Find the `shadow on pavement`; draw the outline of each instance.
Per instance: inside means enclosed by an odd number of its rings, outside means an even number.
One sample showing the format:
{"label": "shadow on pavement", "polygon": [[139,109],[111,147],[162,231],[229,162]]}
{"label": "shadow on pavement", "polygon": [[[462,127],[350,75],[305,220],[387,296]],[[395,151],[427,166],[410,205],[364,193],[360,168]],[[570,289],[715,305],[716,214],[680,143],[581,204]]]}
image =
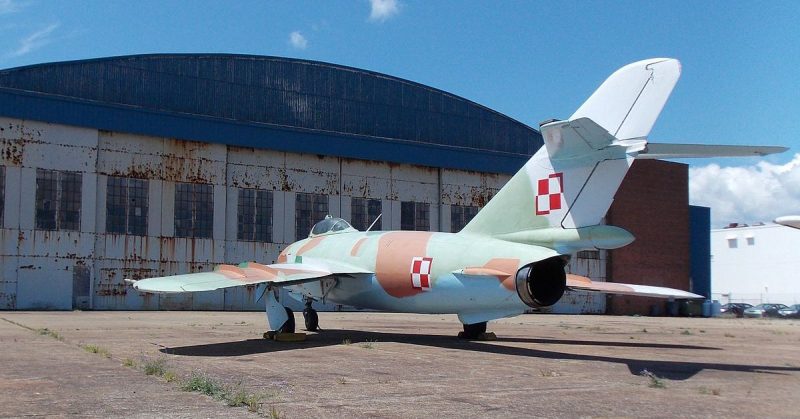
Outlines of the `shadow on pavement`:
{"label": "shadow on pavement", "polygon": [[347,338],[354,344],[370,341],[399,343],[512,356],[562,360],[571,360],[625,364],[632,374],[638,375],[644,370],[650,371],[660,377],[675,380],[685,380],[706,369],[725,371],[780,374],[788,372],[800,372],[800,368],[779,366],[731,364],[700,362],[667,361],[595,355],[577,354],[568,352],[515,346],[513,344],[596,346],[647,348],[670,350],[720,350],[719,348],[689,345],[636,342],[596,341],[524,338],[501,338],[490,342],[461,340],[454,336],[413,334],[347,330],[332,330],[308,335],[308,340],[300,343],[280,342],[258,339],[176,347],[164,347],[161,352],[182,356],[239,356],[340,345]]}

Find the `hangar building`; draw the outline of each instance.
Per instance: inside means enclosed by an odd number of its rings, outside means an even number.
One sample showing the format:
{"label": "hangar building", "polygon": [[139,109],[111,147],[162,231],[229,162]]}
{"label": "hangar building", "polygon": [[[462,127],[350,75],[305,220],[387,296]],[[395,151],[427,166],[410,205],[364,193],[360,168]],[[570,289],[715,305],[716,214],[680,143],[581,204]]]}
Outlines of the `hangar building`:
{"label": "hangar building", "polygon": [[[216,54],[154,54],[41,64],[0,71],[0,309],[263,309],[252,286],[200,294],[160,295],[141,294],[127,287],[122,278],[139,278],[208,270],[216,264],[253,260],[271,264],[284,246],[307,235],[311,225],[328,214],[344,218],[363,231],[382,213],[375,229],[458,231],[543,143],[538,131],[497,112],[441,90],[383,74],[327,63],[276,57]],[[672,253],[662,252],[657,260],[673,263],[670,267],[644,265],[623,280],[688,289],[690,235],[685,165],[664,162],[637,162],[632,171],[644,172],[642,179],[678,179],[668,191],[658,181],[632,185],[629,207],[614,205],[609,218],[634,233],[647,222],[634,212],[651,198],[668,203],[662,225],[674,233]],[[580,252],[570,269],[598,280],[611,279],[614,271],[606,251]],[[605,312],[606,297],[576,293],[568,295],[554,310],[576,312]],[[638,243],[625,249],[635,257],[648,247]],[[643,310],[629,303],[619,303],[620,311]]]}

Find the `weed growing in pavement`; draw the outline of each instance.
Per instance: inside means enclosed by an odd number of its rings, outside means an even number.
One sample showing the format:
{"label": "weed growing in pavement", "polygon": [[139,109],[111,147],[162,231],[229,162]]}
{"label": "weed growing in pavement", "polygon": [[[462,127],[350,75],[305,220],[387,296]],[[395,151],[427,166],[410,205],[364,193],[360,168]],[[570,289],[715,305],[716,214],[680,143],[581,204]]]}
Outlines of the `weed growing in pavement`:
{"label": "weed growing in pavement", "polygon": [[47,328],[42,328],[36,330],[39,335],[41,335],[48,336],[60,341],[64,341],[64,337],[57,332],[52,330],[50,330]]}
{"label": "weed growing in pavement", "polygon": [[92,344],[86,344],[81,346],[86,352],[98,354],[103,356],[107,358],[111,358],[111,354],[109,350],[105,348]]}
{"label": "weed growing in pavement", "polygon": [[718,388],[714,388],[710,389],[704,386],[699,388],[699,393],[708,395],[709,394],[713,395],[718,396],[721,394],[721,390]]}
{"label": "weed growing in pavement", "polygon": [[658,377],[651,372],[645,369],[640,372],[640,376],[647,377],[650,381],[648,386],[652,388],[662,388],[660,389],[666,388],[666,384],[664,380]]}
{"label": "weed growing in pavement", "polygon": [[137,364],[136,363],[133,359],[127,358],[126,357],[123,361],[123,366],[133,368],[135,368]]}
{"label": "weed growing in pavement", "polygon": [[166,382],[174,382],[177,377],[176,373],[175,373],[172,371],[165,371],[162,376]]}
{"label": "weed growing in pavement", "polygon": [[164,375],[167,370],[166,365],[166,359],[162,357],[159,357],[154,359],[148,359],[143,361],[142,366],[143,370],[146,375],[155,375],[161,377]]}
{"label": "weed growing in pavement", "polygon": [[692,335],[692,332],[690,330],[686,329],[681,332],[682,335]]}
{"label": "weed growing in pavement", "polygon": [[225,387],[221,383],[204,373],[195,370],[187,380],[182,383],[181,390],[197,392],[217,398],[222,399],[226,391]]}
{"label": "weed growing in pavement", "polygon": [[250,412],[257,412],[265,396],[264,394],[249,393],[242,387],[240,386],[227,392],[224,398],[228,405],[233,407],[246,406]]}
{"label": "weed growing in pavement", "polygon": [[375,347],[375,343],[378,341],[376,340],[368,340],[358,345],[362,348],[367,349],[374,349]]}
{"label": "weed growing in pavement", "polygon": [[268,413],[270,418],[273,419],[280,419],[282,416],[282,414],[278,411],[274,405],[271,405],[270,409]]}

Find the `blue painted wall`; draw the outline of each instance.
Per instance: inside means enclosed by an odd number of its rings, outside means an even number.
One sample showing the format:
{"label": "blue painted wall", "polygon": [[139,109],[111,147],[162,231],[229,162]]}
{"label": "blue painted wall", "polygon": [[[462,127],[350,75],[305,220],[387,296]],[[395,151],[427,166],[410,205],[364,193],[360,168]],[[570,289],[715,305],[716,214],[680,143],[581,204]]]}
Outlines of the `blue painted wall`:
{"label": "blue painted wall", "polygon": [[690,260],[691,292],[711,298],[711,254],[710,231],[710,207],[690,206],[689,210],[690,238]]}

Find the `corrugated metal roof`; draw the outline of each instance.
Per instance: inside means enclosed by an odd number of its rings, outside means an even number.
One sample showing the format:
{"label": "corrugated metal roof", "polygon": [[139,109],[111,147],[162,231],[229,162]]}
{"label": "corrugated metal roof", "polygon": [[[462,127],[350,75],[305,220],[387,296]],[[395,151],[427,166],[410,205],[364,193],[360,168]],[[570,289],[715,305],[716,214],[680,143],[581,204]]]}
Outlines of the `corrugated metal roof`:
{"label": "corrugated metal roof", "polygon": [[274,127],[332,133],[338,136],[363,136],[449,148],[460,148],[529,157],[542,144],[541,135],[534,129],[492,110],[452,94],[413,82],[374,72],[321,62],[277,57],[221,54],[153,54],[103,58],[68,62],[50,63],[0,70],[0,88],[34,94],[54,95],[72,101],[88,102],[92,104],[225,120],[250,124],[267,124]]}

